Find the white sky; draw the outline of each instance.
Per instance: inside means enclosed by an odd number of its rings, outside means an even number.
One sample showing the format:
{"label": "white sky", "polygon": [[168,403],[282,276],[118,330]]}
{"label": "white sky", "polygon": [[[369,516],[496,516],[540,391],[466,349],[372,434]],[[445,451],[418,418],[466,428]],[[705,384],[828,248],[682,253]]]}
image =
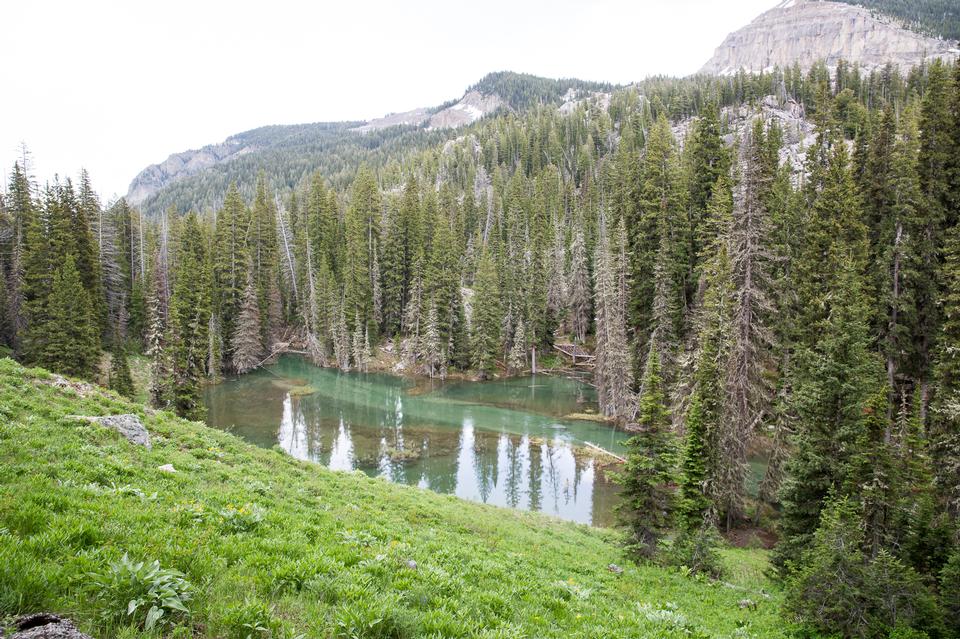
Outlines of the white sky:
{"label": "white sky", "polygon": [[42,183],[54,174],[75,175],[85,166],[105,201],[124,193],[136,172],[179,151],[221,141],[229,135],[263,125],[366,119],[458,98],[466,88],[490,71],[509,70],[547,76],[627,83],[655,74],[685,75],[697,71],[729,32],[742,26],[778,0],[555,0],[399,1],[353,0],[336,2],[276,0],[260,2],[50,0],[7,3],[0,16],[0,175],[8,175],[24,141],[33,155],[33,173]]}

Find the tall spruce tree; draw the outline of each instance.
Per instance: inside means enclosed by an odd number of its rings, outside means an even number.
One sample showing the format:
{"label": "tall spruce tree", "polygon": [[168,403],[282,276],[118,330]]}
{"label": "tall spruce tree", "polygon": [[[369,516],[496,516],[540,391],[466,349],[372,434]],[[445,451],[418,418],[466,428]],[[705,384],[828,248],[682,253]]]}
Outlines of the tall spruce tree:
{"label": "tall spruce tree", "polygon": [[472,303],[472,360],[474,366],[483,377],[491,377],[497,369],[497,360],[501,353],[502,342],[501,333],[502,313],[499,280],[495,261],[488,250],[484,250],[480,258],[475,284],[475,292]]}
{"label": "tall spruce tree", "polygon": [[670,422],[666,394],[660,372],[659,357],[653,344],[648,354],[641,384],[637,432],[627,442],[627,461],[617,479],[622,487],[623,500],[617,507],[618,517],[630,532],[629,544],[640,556],[649,557],[655,554],[658,542],[674,525],[675,491],[672,485],[675,479],[676,448]]}
{"label": "tall spruce tree", "polygon": [[53,371],[88,379],[96,373],[100,358],[99,326],[90,301],[90,295],[83,285],[72,254],[68,254],[61,267],[54,272],[50,293],[46,305],[47,321],[43,324],[47,337],[39,354],[38,364]]}
{"label": "tall spruce tree", "polygon": [[209,345],[208,331],[210,318],[210,302],[208,294],[208,281],[206,248],[208,239],[201,228],[196,214],[190,213],[183,219],[176,259],[174,286],[171,298],[168,331],[168,342],[173,364],[173,408],[179,416],[195,420],[202,420],[206,413],[202,397],[202,390],[206,377],[206,364]]}

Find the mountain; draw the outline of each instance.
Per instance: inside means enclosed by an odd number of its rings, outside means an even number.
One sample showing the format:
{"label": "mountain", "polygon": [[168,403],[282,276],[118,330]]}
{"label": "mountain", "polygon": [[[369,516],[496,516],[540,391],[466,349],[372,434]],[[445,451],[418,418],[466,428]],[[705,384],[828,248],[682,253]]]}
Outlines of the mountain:
{"label": "mountain", "polygon": [[179,211],[217,207],[229,184],[235,182],[246,197],[251,195],[257,174],[263,169],[275,188],[284,191],[294,188],[315,171],[321,171],[329,183],[340,186],[350,180],[361,163],[375,164],[455,138],[457,129],[472,124],[485,116],[501,110],[521,111],[539,104],[561,105],[612,89],[611,85],[572,79],[557,80],[510,72],[491,73],[467,89],[461,98],[436,107],[391,114],[369,121],[307,124],[263,127],[231,136],[222,142],[172,154],[165,161],[144,168],[131,182],[126,199],[150,215],[172,206]]}
{"label": "mountain", "polygon": [[[805,69],[822,60],[832,67],[840,60],[857,63],[864,69],[876,68],[891,62],[904,68],[935,58],[955,58],[960,51],[956,41],[923,33],[932,32],[936,24],[930,18],[921,22],[921,16],[927,16],[916,9],[895,11],[885,8],[897,3],[874,1],[869,8],[841,2],[823,2],[815,0],[787,0],[757,17],[745,27],[729,34],[700,72],[706,74],[730,75],[741,69],[757,72],[792,66],[795,62]],[[937,33],[954,33],[953,22],[944,19]],[[929,1],[910,3],[910,7],[922,7],[933,3]]]}

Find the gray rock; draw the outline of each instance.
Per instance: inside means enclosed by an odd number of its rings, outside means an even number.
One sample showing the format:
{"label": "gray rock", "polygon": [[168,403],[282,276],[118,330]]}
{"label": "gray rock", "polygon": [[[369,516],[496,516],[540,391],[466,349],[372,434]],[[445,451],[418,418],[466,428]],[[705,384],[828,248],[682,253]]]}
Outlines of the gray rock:
{"label": "gray rock", "polygon": [[13,634],[9,635],[9,639],[92,639],[87,635],[80,632],[71,621],[50,613],[39,613],[20,617],[13,622]]}
{"label": "gray rock", "polygon": [[113,429],[119,433],[125,438],[132,443],[143,446],[149,450],[152,449],[149,433],[146,429],[138,416],[133,414],[124,414],[120,415],[96,416],[74,416],[74,418],[91,422]]}
{"label": "gray rock", "polygon": [[162,472],[171,473],[175,473],[177,472],[173,465],[168,463],[160,466],[157,469]]}
{"label": "gray rock", "polygon": [[859,63],[861,70],[875,69],[891,62],[901,67],[910,67],[935,58],[955,59],[957,55],[956,43],[922,35],[902,27],[894,20],[862,7],[836,2],[817,2],[810,0],[785,0],[776,7],[762,14],[745,27],[730,34],[700,71],[707,74],[733,75],[741,68],[756,72],[771,70],[776,66],[786,70],[796,61],[804,71],[820,59],[833,68],[841,58],[850,63]]}
{"label": "gray rock", "polygon": [[614,574],[622,574],[624,571],[622,567],[614,563],[608,564],[608,571]]}

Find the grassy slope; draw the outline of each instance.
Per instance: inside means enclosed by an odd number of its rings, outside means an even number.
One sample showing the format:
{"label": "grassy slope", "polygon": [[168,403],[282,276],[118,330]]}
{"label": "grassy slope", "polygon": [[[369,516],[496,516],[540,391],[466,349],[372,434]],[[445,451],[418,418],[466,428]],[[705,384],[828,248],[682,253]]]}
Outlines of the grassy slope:
{"label": "grassy slope", "polygon": [[[280,452],[258,449],[230,435],[162,413],[152,414],[109,393],[78,391],[51,386],[49,373],[24,369],[7,359],[0,361],[0,616],[43,610],[66,612],[96,636],[135,635],[134,630],[105,624],[100,614],[125,603],[106,600],[89,577],[125,553],[183,571],[198,590],[188,621],[195,635],[245,637],[251,630],[242,626],[257,611],[269,611],[274,636],[613,637],[783,637],[777,592],[768,599],[731,586],[692,579],[677,572],[625,562],[614,534],[537,515],[485,506],[293,460]],[[140,413],[153,437],[153,451],[133,446],[109,429],[65,417],[128,412]],[[726,550],[732,581],[748,589],[764,588],[762,551]],[[247,532],[232,532],[220,511],[253,503],[264,511],[263,521]],[[737,607],[745,596],[759,602],[756,610]],[[625,566],[622,576],[607,570],[612,561]],[[173,463],[176,474],[160,472],[158,465]]]}

